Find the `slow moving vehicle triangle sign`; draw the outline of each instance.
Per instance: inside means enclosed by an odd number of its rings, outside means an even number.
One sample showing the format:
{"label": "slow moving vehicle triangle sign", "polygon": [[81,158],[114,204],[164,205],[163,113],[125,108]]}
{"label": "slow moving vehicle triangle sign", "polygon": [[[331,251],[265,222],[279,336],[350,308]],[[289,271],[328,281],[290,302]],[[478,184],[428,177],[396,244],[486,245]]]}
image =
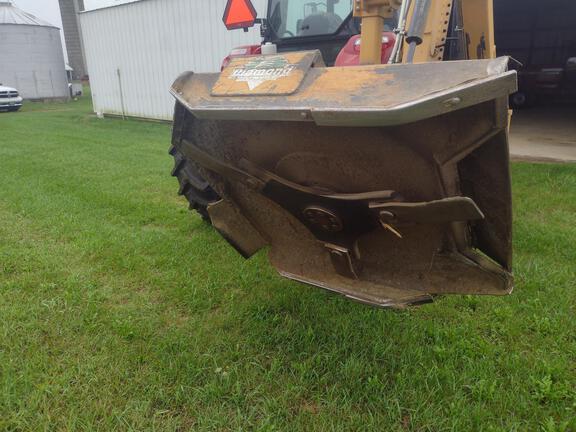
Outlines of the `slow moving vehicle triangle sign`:
{"label": "slow moving vehicle triangle sign", "polygon": [[242,28],[246,28],[254,26],[257,17],[257,13],[253,5],[250,0],[228,0],[224,14],[223,21],[229,31],[230,30]]}

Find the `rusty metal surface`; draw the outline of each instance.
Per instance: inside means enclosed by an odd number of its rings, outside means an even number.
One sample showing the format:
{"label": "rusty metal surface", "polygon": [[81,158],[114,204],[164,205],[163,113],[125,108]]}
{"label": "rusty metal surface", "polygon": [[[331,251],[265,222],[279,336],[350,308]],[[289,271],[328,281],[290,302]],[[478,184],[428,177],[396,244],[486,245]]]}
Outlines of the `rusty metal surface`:
{"label": "rusty metal surface", "polygon": [[[220,221],[225,221],[227,239],[237,248],[239,244],[250,245],[248,256],[267,243],[271,263],[286,277],[334,291],[363,302],[384,307],[399,307],[426,302],[438,294],[475,294],[504,295],[512,291],[512,217],[507,138],[507,94],[514,89],[513,76],[497,63],[478,61],[440,64],[447,77],[430,76],[430,82],[455,83],[455,87],[423,88],[432,64],[392,66],[410,69],[407,73],[394,69],[389,87],[405,89],[407,94],[396,94],[396,102],[380,87],[384,81],[375,80],[371,93],[363,73],[384,75],[374,69],[356,68],[362,83],[347,79],[355,74],[347,71],[336,80],[342,87],[341,103],[336,106],[336,83],[331,90],[307,100],[303,95],[317,92],[309,79],[340,72],[312,68],[295,96],[210,97],[212,76],[184,75],[176,82],[172,92],[178,97],[173,142],[185,156],[199,165],[205,177],[222,198]],[[281,117],[275,109],[281,104],[285,113],[312,112],[311,106],[323,106],[324,114],[335,111],[352,113],[363,110],[378,127],[352,127],[341,118],[328,126],[318,126],[315,115]],[[447,96],[462,98],[462,103],[448,106],[442,102]],[[242,117],[242,105],[248,112],[243,122],[231,118]],[[241,221],[242,228],[234,229],[234,217]],[[398,106],[403,106],[403,115],[398,116]]]}
{"label": "rusty metal surface", "polygon": [[175,82],[171,90],[172,94],[198,118],[220,120],[251,120],[312,121],[319,125],[342,126],[385,126],[413,122],[464,108],[505,96],[517,90],[516,71],[507,71],[508,57],[492,60],[464,61],[415,64],[363,66],[351,68],[311,68],[302,83],[298,92],[288,96],[248,96],[212,97],[212,88],[218,80],[220,74],[200,74],[186,73]]}

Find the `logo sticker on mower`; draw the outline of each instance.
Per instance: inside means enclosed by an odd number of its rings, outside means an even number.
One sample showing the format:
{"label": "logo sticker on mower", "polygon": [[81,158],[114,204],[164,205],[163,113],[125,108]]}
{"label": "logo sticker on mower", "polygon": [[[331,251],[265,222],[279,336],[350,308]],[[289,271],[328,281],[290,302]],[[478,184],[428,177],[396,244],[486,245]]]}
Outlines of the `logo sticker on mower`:
{"label": "logo sticker on mower", "polygon": [[211,90],[211,96],[221,96],[225,97],[234,96],[287,96],[296,93],[311,69],[315,65],[324,65],[321,55],[319,51],[306,51],[304,52],[294,52],[271,55],[242,57],[233,58],[228,66],[224,68]]}
{"label": "logo sticker on mower", "polygon": [[277,56],[261,59],[256,59],[245,64],[240,67],[233,70],[229,78],[239,82],[246,82],[251,91],[266,82],[278,80],[278,79],[289,76],[296,67],[296,65],[291,64],[282,56]]}

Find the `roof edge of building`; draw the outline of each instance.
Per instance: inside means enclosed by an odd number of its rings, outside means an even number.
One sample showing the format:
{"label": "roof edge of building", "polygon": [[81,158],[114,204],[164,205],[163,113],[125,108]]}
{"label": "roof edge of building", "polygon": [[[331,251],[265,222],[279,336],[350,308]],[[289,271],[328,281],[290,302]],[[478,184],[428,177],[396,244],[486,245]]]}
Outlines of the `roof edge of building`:
{"label": "roof edge of building", "polygon": [[88,14],[96,12],[115,8],[119,8],[125,6],[131,5],[135,3],[141,3],[147,1],[151,1],[149,0],[131,0],[133,1],[128,1],[124,3],[116,4],[111,5],[92,9],[81,11],[78,13],[82,15],[84,14]]}
{"label": "roof edge of building", "polygon": [[56,26],[25,11],[17,7],[12,1],[0,0],[0,25],[24,25],[55,28],[59,30],[59,27]]}

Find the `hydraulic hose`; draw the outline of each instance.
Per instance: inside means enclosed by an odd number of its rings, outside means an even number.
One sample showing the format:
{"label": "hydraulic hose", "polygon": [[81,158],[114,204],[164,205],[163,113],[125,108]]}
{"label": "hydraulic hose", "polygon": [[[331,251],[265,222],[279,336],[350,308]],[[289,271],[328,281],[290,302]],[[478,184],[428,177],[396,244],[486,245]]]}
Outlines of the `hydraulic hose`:
{"label": "hydraulic hose", "polygon": [[431,0],[415,0],[414,11],[409,31],[405,41],[409,44],[409,48],[407,58],[407,63],[413,63],[416,47],[423,43],[423,37],[431,4]]}
{"label": "hydraulic hose", "polygon": [[411,4],[411,0],[403,0],[399,14],[398,24],[396,29],[394,29],[396,36],[395,43],[390,57],[388,63],[391,64],[400,62],[401,50],[406,32],[407,16],[410,9]]}

